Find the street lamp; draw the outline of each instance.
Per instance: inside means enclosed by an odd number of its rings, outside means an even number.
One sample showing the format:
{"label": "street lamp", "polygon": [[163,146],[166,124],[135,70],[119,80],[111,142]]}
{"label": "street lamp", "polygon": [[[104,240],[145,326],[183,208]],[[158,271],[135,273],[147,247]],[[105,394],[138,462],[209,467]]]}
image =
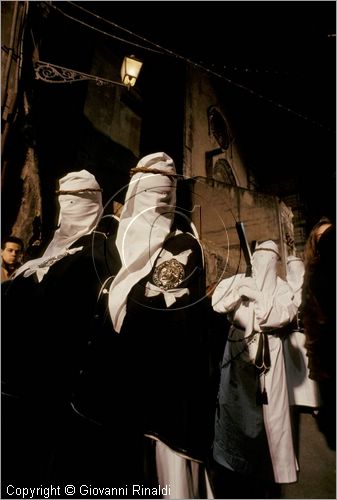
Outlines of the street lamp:
{"label": "street lamp", "polygon": [[143,63],[139,60],[135,58],[132,54],[130,57],[126,56],[123,61],[121,69],[121,78],[123,83],[129,87],[131,87],[135,85],[137,79]]}
{"label": "street lamp", "polygon": [[125,56],[122,64],[121,73],[122,82],[119,82],[99,77],[95,75],[88,74],[40,60],[37,60],[34,65],[35,77],[37,80],[41,80],[47,83],[61,84],[64,83],[72,83],[80,81],[94,81],[98,85],[117,85],[129,88],[135,85],[137,79],[143,63],[133,56]]}

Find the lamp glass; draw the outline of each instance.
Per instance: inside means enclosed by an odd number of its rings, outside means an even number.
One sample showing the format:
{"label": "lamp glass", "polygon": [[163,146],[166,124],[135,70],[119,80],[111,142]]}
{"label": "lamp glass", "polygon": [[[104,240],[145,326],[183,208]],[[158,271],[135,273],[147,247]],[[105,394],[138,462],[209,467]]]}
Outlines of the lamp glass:
{"label": "lamp glass", "polygon": [[131,87],[135,85],[137,79],[143,63],[139,60],[138,60],[133,56],[125,56],[122,64],[121,71],[121,76],[122,82],[126,85]]}

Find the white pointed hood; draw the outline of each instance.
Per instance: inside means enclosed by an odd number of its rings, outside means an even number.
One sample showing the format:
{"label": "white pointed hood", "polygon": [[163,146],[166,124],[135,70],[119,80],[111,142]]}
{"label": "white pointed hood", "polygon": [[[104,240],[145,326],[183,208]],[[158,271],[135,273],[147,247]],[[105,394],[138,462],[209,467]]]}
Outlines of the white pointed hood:
{"label": "white pointed hood", "polygon": [[156,258],[161,250],[166,237],[170,232],[174,216],[176,201],[176,181],[174,177],[176,172],[173,160],[166,153],[159,152],[145,156],[140,160],[135,169],[127,191],[125,202],[121,215],[117,234],[116,243],[122,262],[122,266],[111,286],[109,293],[109,309],[115,331],[120,332],[126,312],[127,296],[134,285],[150,272]]}
{"label": "white pointed hood", "polygon": [[27,262],[16,271],[15,277],[23,273],[25,277],[29,276],[35,272],[40,282],[48,271],[51,264],[63,257],[68,253],[73,253],[74,249],[69,252],[69,247],[74,244],[77,240],[83,236],[91,233],[95,227],[103,211],[101,190],[94,176],[86,170],[80,170],[82,171],[69,173],[59,180],[59,203],[60,207],[59,218],[59,226],[41,258],[31,260]]}

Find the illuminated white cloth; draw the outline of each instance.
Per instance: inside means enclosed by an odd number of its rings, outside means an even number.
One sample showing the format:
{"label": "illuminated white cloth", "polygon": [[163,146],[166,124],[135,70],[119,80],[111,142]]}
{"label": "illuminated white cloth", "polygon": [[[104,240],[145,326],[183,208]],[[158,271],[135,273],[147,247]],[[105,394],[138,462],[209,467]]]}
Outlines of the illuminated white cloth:
{"label": "illuminated white cloth", "polygon": [[[308,361],[307,352],[305,346],[305,333],[294,329],[284,340],[284,352],[286,365],[289,399],[290,405],[296,405],[312,407],[318,407],[320,403],[319,389],[317,383],[309,378]],[[294,302],[298,307],[301,303],[301,294],[305,268],[302,259],[290,255],[287,260],[287,281],[294,293]]]}
{"label": "illuminated white cloth", "polygon": [[[277,328],[281,327],[289,322],[289,313],[286,306],[289,300],[290,291],[288,286],[284,287],[286,292],[283,305],[282,294],[279,295],[275,303],[274,296],[278,285],[282,287],[283,282],[277,275],[277,261],[279,258],[279,253],[277,245],[272,240],[256,245],[252,260],[252,277],[246,277],[242,274],[233,275],[233,277],[222,280],[216,288],[212,297],[212,303],[214,310],[220,313],[228,313],[230,321],[244,331],[247,336],[254,331],[261,332],[271,318],[277,317]],[[257,343],[253,343],[248,350],[251,360],[255,359]],[[242,294],[251,299],[244,302],[244,305],[240,306]],[[294,307],[293,316],[296,310]]]}
{"label": "illuminated white cloth", "polygon": [[294,299],[295,304],[299,307],[301,303],[301,295],[305,269],[304,264],[301,258],[293,256],[289,256],[287,259],[287,270],[286,279],[294,293]]}
{"label": "illuminated white cloth", "polygon": [[58,225],[59,226],[41,258],[31,260],[22,265],[15,273],[15,277],[22,274],[27,277],[35,272],[40,282],[49,269],[52,264],[69,254],[72,254],[84,247],[68,248],[80,238],[92,232],[103,212],[102,197],[99,186],[94,176],[86,170],[82,170],[78,172],[71,172],[59,180],[59,190],[63,191],[94,190],[71,194],[59,194],[59,201],[60,208]]}
{"label": "illuminated white cloth", "polygon": [[184,499],[201,498],[214,499],[214,495],[210,483],[205,465],[201,463],[182,456],[176,453],[165,444],[159,440],[155,440],[156,452],[155,450],[156,462],[156,467],[158,482],[162,488],[169,485],[168,492],[161,498],[170,499]]}
{"label": "illuminated white cloth", "polygon": [[[126,313],[126,304],[128,295],[133,286],[150,272],[167,236],[170,232],[174,215],[176,200],[176,180],[166,175],[175,174],[175,168],[173,160],[163,152],[148,155],[139,161],[137,167],[148,170],[148,172],[137,172],[130,181],[120,218],[119,227],[117,232],[116,245],[122,261],[122,266],[111,286],[109,292],[109,310],[115,331],[119,333]],[[151,169],[159,170],[165,174],[151,173]]]}
{"label": "illuminated white cloth", "polygon": [[[231,391],[231,364],[240,359],[240,362],[253,363],[257,352],[259,332],[246,341],[242,339],[253,332],[269,331],[268,337],[271,365],[269,370],[261,376],[268,398],[268,404],[263,404],[263,417],[273,469],[275,482],[280,483],[290,483],[297,480],[297,462],[293,446],[286,376],[284,360],[282,339],[278,336],[279,329],[292,321],[296,314],[297,308],[293,301],[293,293],[288,284],[277,276],[277,261],[279,257],[279,252],[276,244],[270,240],[257,246],[252,258],[252,277],[245,277],[241,274],[221,281],[214,291],[212,298],[212,306],[216,312],[227,313],[229,319],[232,324],[229,333],[229,340],[226,344],[225,353],[233,361],[224,368],[228,376],[220,378],[224,381],[223,395],[227,391]],[[232,412],[232,419],[243,419],[240,428],[244,429],[245,408],[229,408],[227,412]],[[247,382],[242,371],[241,379],[232,382],[240,393],[246,391]],[[228,468],[232,468],[221,451],[218,457],[215,450],[215,459]],[[255,394],[247,398],[247,404],[251,401],[255,401]],[[226,436],[219,436],[218,440],[226,442]],[[241,299],[243,294],[249,301]],[[217,449],[217,435],[214,449]],[[228,457],[231,451],[226,450]],[[275,335],[271,332],[275,329]]]}

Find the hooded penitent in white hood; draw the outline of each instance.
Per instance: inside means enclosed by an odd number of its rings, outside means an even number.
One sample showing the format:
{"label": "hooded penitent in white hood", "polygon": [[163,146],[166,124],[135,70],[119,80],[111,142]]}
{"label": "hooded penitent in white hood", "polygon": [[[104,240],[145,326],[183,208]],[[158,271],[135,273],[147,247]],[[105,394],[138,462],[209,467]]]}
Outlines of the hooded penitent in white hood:
{"label": "hooded penitent in white hood", "polygon": [[68,248],[81,237],[91,233],[95,227],[103,211],[101,190],[94,176],[86,170],[80,170],[82,171],[69,173],[59,180],[59,200],[60,210],[58,223],[59,227],[55,232],[53,237],[42,257],[27,262],[16,271],[15,277],[23,273],[25,278],[36,272],[39,281],[41,281],[53,263],[68,254],[77,251],[83,247],[70,249]]}
{"label": "hooded penitent in white hood", "polygon": [[122,262],[122,266],[111,286],[109,293],[109,309],[115,331],[120,332],[126,312],[127,296],[134,285],[149,273],[153,266],[155,260],[162,248],[164,240],[170,232],[174,215],[176,200],[176,181],[173,177],[176,173],[173,160],[166,154],[162,152],[158,152],[146,156],[140,160],[135,169],[127,191],[125,202],[121,215],[117,234],[116,243]]}
{"label": "hooded penitent in white hood", "polygon": [[281,259],[277,244],[272,240],[268,240],[256,245],[252,258],[252,273],[256,283],[258,290],[269,290],[271,295],[273,293],[276,286],[277,276],[277,260]]}
{"label": "hooded penitent in white hood", "polygon": [[[224,279],[215,289],[212,298],[212,304],[215,312],[226,313],[231,325],[221,367],[218,414],[216,418],[213,451],[215,461],[240,473],[260,474],[259,467],[263,461],[257,463],[254,457],[265,456],[267,460],[271,459],[273,471],[273,480],[277,483],[289,483],[297,480],[297,462],[293,445],[282,337],[286,335],[284,327],[290,324],[296,315],[297,307],[293,301],[293,293],[288,284],[277,275],[277,262],[281,256],[278,247],[271,239],[257,245],[252,258],[252,277],[246,277],[242,274],[231,278]],[[262,467],[262,473],[268,475],[267,467]],[[261,411],[256,410],[261,403]]]}

